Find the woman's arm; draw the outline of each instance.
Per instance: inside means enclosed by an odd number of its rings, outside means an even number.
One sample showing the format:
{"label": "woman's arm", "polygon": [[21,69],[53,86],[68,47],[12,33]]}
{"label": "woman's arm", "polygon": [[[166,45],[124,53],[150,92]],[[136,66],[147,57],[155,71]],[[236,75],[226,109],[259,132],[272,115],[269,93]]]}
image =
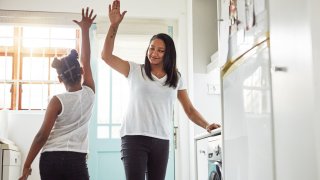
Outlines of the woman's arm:
{"label": "woman's arm", "polygon": [[61,112],[62,106],[59,100],[55,95],[50,101],[47,108],[42,126],[34,138],[25,162],[23,168],[23,173],[19,180],[26,180],[31,173],[31,165],[35,158],[46,142],[49,136],[53,126],[59,113]]}
{"label": "woman's arm", "polygon": [[89,13],[89,9],[87,6],[86,10],[82,9],[82,18],[81,22],[74,20],[73,21],[80,26],[81,30],[82,43],[81,48],[81,56],[80,60],[84,72],[83,76],[84,80],[83,84],[89,87],[94,91],[95,91],[95,84],[93,79],[91,67],[90,62],[91,54],[90,43],[89,34],[89,30],[93,22],[96,17],[96,15],[93,16],[93,10],[90,11],[90,13]]}
{"label": "woman's arm", "polygon": [[110,67],[127,77],[130,69],[129,64],[129,63],[114,55],[113,54],[114,44],[119,25],[123,19],[127,11],[125,11],[120,14],[120,2],[119,0],[115,0],[112,5],[113,6],[109,5],[109,14],[110,26],[107,34],[105,40],[103,48],[101,55],[101,57]]}
{"label": "woman's arm", "polygon": [[178,98],[183,108],[189,119],[199,126],[205,129],[209,132],[212,130],[220,127],[220,125],[215,123],[209,124],[202,116],[194,107],[191,102],[188,96],[187,90],[178,90]]}

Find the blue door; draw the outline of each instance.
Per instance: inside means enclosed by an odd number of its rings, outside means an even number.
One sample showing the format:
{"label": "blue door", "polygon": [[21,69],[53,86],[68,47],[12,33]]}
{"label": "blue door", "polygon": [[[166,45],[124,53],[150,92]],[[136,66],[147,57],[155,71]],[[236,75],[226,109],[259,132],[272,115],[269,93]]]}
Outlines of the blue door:
{"label": "blue door", "polygon": [[[93,72],[96,72],[96,85],[96,103],[93,116],[91,121],[90,128],[89,148],[88,163],[90,176],[92,180],[125,180],[125,176],[124,169],[122,164],[120,150],[121,146],[119,133],[121,124],[122,116],[126,108],[126,104],[128,97],[128,87],[126,79],[118,72],[111,70],[97,55],[96,60],[93,64],[94,68]],[[150,39],[151,35],[133,37],[133,35],[117,35],[117,40],[115,46],[115,50],[120,50],[116,54],[125,59],[138,59],[144,61],[144,55]],[[170,152],[166,178],[166,180],[174,180],[174,145],[170,146]],[[92,51],[91,53],[100,54],[104,41],[104,35],[97,35],[95,40],[99,47],[97,52]],[[132,39],[132,43],[128,42]]]}

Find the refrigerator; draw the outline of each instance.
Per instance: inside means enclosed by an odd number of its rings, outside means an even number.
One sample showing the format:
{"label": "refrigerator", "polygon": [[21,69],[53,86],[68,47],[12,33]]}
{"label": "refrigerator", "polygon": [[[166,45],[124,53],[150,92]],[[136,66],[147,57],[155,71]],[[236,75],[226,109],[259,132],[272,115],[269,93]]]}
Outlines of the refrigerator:
{"label": "refrigerator", "polygon": [[270,62],[270,54],[269,50],[270,46],[268,22],[268,8],[264,0],[228,0],[230,22],[228,28],[228,37],[227,41],[228,49],[227,54],[220,56],[225,58],[225,64],[220,68],[221,78],[221,87],[223,119],[222,123],[223,151],[223,180],[273,180],[274,178],[273,128],[272,101]]}

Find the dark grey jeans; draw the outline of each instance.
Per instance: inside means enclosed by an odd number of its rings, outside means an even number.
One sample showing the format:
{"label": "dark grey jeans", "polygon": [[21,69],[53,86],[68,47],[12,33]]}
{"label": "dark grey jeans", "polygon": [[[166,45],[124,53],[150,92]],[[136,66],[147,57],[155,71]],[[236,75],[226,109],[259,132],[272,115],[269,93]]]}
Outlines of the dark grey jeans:
{"label": "dark grey jeans", "polygon": [[126,180],[145,180],[147,177],[147,180],[164,180],[165,178],[169,154],[169,140],[160,139],[144,136],[125,136],[121,138],[121,154],[126,176]]}
{"label": "dark grey jeans", "polygon": [[63,151],[54,151],[52,152],[47,152],[41,153],[39,167],[40,165],[40,172],[41,180],[89,180],[89,175],[86,160],[86,153],[71,152]]}

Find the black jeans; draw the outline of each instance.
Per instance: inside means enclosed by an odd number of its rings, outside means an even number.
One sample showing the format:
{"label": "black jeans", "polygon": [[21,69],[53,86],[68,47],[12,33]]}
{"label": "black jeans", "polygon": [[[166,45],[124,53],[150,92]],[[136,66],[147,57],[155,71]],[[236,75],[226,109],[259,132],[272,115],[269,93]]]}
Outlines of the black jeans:
{"label": "black jeans", "polygon": [[165,178],[169,154],[169,140],[160,139],[144,136],[125,136],[121,138],[122,143],[121,144],[121,152],[122,156],[121,158],[123,162],[124,167],[126,176],[126,180],[145,180],[146,177],[149,180],[164,180]]}
{"label": "black jeans", "polygon": [[71,152],[63,151],[55,151],[51,152],[45,152],[41,153],[40,160],[40,172],[41,180],[89,180],[89,175],[86,160],[86,153]]}

